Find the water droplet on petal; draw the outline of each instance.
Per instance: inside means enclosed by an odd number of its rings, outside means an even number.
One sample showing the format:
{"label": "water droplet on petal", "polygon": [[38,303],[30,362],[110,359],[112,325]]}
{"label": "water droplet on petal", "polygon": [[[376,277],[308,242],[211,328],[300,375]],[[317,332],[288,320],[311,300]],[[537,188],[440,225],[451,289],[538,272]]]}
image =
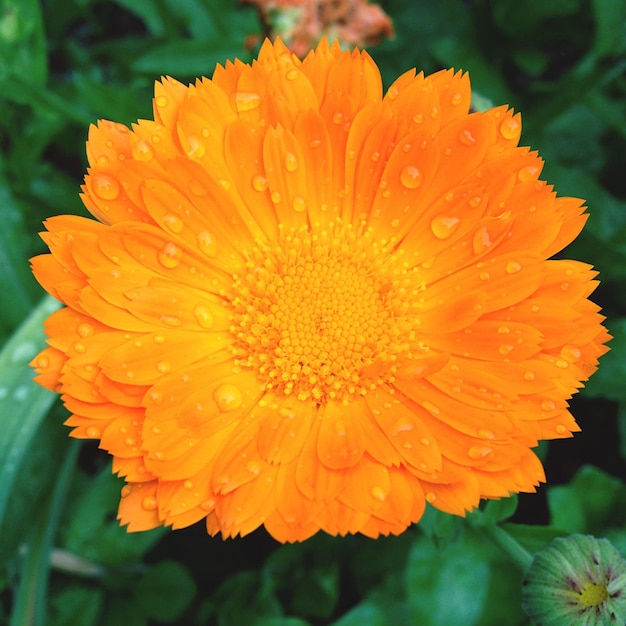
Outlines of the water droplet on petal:
{"label": "water droplet on petal", "polygon": [[507,263],[506,268],[506,272],[509,274],[513,274],[518,272],[522,269],[522,265],[519,262],[515,261],[511,261]]}
{"label": "water droplet on petal", "polygon": [[213,325],[214,321],[213,317],[208,309],[201,305],[199,305],[194,308],[193,313],[195,318],[197,322],[200,327],[206,329],[210,329]]}
{"label": "water droplet on petal", "polygon": [[518,179],[522,182],[527,182],[531,181],[536,180],[540,172],[540,168],[534,165],[521,168],[518,172]]}
{"label": "water droplet on petal", "polygon": [[156,510],[157,506],[157,501],[155,497],[151,496],[146,496],[142,501],[142,508],[147,511],[151,511]]}
{"label": "water droplet on petal", "polygon": [[178,327],[182,325],[182,320],[178,317],[164,314],[160,316],[161,322],[166,325],[172,327]]}
{"label": "water droplet on petal", "polygon": [[429,446],[431,442],[430,441],[428,438],[424,437],[423,437],[421,438],[420,439],[420,443],[425,446]]}
{"label": "water droplet on petal", "polygon": [[36,366],[37,368],[42,370],[47,368],[50,364],[49,358],[44,355],[39,355],[36,360]]}
{"label": "water droplet on petal", "polygon": [[306,203],[304,199],[302,197],[296,196],[293,200],[292,206],[293,206],[294,211],[299,212],[304,212],[306,209]]}
{"label": "water droplet on petal", "polygon": [[84,324],[80,324],[77,328],[77,333],[82,337],[86,337],[92,335],[94,331],[93,326],[87,323],[82,323]]}
{"label": "water droplet on petal", "polygon": [[483,226],[478,229],[474,235],[472,242],[473,250],[475,254],[480,254],[490,247],[491,247],[492,243],[489,232],[488,232],[487,228]]}
{"label": "water droplet on petal", "polygon": [[88,438],[99,438],[101,435],[101,429],[95,426],[91,426],[86,428],[85,433]]}
{"label": "water droplet on petal", "polygon": [[260,462],[256,461],[249,461],[246,465],[245,467],[247,471],[256,476],[260,474],[262,467]]}
{"label": "water droplet on petal", "polygon": [[381,486],[376,486],[372,488],[370,492],[373,498],[381,502],[384,502],[386,497],[385,491]]}
{"label": "water droplet on petal", "polygon": [[471,198],[468,202],[469,205],[473,208],[475,208],[479,206],[482,200],[481,196],[476,196]]}
{"label": "water droplet on petal", "polygon": [[569,345],[564,345],[560,352],[560,356],[565,360],[572,363],[577,361],[581,358],[582,354],[581,350],[577,346]]}
{"label": "water droplet on petal", "polygon": [[212,510],[214,508],[215,504],[215,500],[211,499],[202,502],[199,506],[203,511],[208,512]]}
{"label": "water droplet on petal", "polygon": [[495,434],[491,431],[487,429],[479,429],[478,434],[478,436],[482,438],[491,440],[495,439]]}
{"label": "water droplet on petal", "polygon": [[291,81],[296,79],[299,75],[299,71],[295,68],[291,68],[291,69],[287,71],[286,76],[287,79]]}
{"label": "water droplet on petal", "polygon": [[163,225],[169,230],[174,233],[179,234],[182,230],[184,225],[182,220],[178,216],[174,215],[166,215],[162,217]]}
{"label": "water droplet on petal", "polygon": [[167,106],[168,102],[168,100],[164,95],[163,97],[162,95],[157,97],[155,101],[158,107],[162,108]]}
{"label": "water droplet on petal", "polygon": [[340,112],[338,112],[333,115],[332,120],[333,123],[338,125],[342,123],[343,121],[343,114]]}
{"label": "water droplet on petal", "polygon": [[436,501],[437,497],[437,495],[433,492],[427,492],[425,496],[427,502],[431,503],[431,504]]}
{"label": "water droplet on petal", "polygon": [[490,279],[490,273],[485,271],[479,273],[479,279],[485,281]]}
{"label": "water droplet on petal", "polygon": [[558,425],[557,425],[555,429],[558,434],[563,434],[567,432],[568,432],[566,427],[564,425],[560,424]]}
{"label": "water droplet on petal", "polygon": [[154,152],[152,148],[146,140],[142,137],[132,148],[132,153],[135,160],[147,162],[150,161],[154,158]]}
{"label": "water droplet on petal", "polygon": [[252,186],[256,191],[263,192],[267,190],[268,186],[268,179],[261,175],[255,175],[252,179]]}
{"label": "water droplet on petal", "polygon": [[117,180],[113,177],[109,175],[101,173],[97,173],[92,176],[92,182],[94,193],[100,198],[104,200],[114,200],[119,196],[120,190],[120,186]]}
{"label": "water droplet on petal", "polygon": [[452,96],[451,100],[451,104],[457,106],[455,105],[459,105],[462,101],[463,99],[461,93],[457,92]]}
{"label": "water droplet on petal", "polygon": [[472,133],[468,128],[460,133],[459,137],[459,141],[465,145],[472,145],[476,143],[476,140]]}
{"label": "water droplet on petal", "polygon": [[177,245],[172,242],[168,242],[158,254],[158,259],[161,264],[164,267],[168,269],[172,269],[176,267],[180,264],[182,256],[182,250]]}
{"label": "water droplet on petal", "polygon": [[549,400],[544,400],[541,402],[541,406],[542,410],[547,411],[552,411],[556,408],[556,404],[553,401]]}
{"label": "water droplet on petal", "polygon": [[484,446],[473,446],[467,451],[470,458],[476,459],[480,459],[485,457],[492,453],[492,449]]}
{"label": "water droplet on petal", "polygon": [[234,410],[240,407],[243,402],[243,397],[241,391],[235,386],[231,384],[221,384],[213,391],[213,397],[218,406],[221,411],[226,412]]}
{"label": "water droplet on petal", "polygon": [[125,485],[121,490],[121,497],[124,498],[128,497],[132,492],[132,487],[129,485]]}
{"label": "water droplet on petal", "polygon": [[513,345],[507,344],[503,344],[498,348],[498,352],[502,355],[505,356],[509,354],[513,351],[514,347]]}
{"label": "water droplet on petal", "polygon": [[278,204],[281,200],[281,195],[279,192],[275,191],[271,193],[271,199],[274,204]]}
{"label": "water droplet on petal", "polygon": [[413,165],[408,165],[404,167],[400,173],[400,182],[408,189],[417,189],[422,183],[422,175],[420,171]]}
{"label": "water droplet on petal", "polygon": [[208,231],[202,231],[198,233],[197,238],[198,245],[200,250],[209,257],[213,258],[217,256],[217,247],[215,239]]}
{"label": "water droplet on petal", "polygon": [[186,150],[186,154],[191,158],[200,159],[204,156],[206,152],[206,148],[204,143],[199,138],[194,135],[187,137],[188,147]]}
{"label": "water droplet on petal", "polygon": [[437,415],[440,414],[440,410],[437,406],[432,403],[428,401],[424,401],[423,403],[422,401],[422,406],[429,412],[433,415]]}
{"label": "water droplet on petal", "polygon": [[293,172],[297,170],[298,166],[298,162],[296,156],[290,152],[286,152],[284,159],[284,166],[288,172]]}
{"label": "water droplet on petal", "polygon": [[162,361],[157,363],[156,368],[158,372],[162,374],[166,374],[170,372],[172,368],[171,362],[167,361]]}
{"label": "water droplet on petal", "polygon": [[86,351],[86,346],[81,342],[76,342],[73,347],[76,352],[80,354],[84,354]]}
{"label": "water droplet on petal", "polygon": [[446,239],[450,237],[458,227],[460,222],[459,218],[446,216],[440,216],[433,219],[430,226],[433,233],[438,239]]}
{"label": "water droplet on petal", "polygon": [[370,156],[371,160],[375,162],[379,160],[381,155],[379,151],[373,151]]}
{"label": "water droplet on petal", "polygon": [[234,97],[235,101],[235,107],[238,112],[244,112],[252,110],[259,108],[261,100],[260,95],[256,93],[244,92],[237,92]]}
{"label": "water droplet on petal", "polygon": [[510,140],[518,139],[521,132],[521,123],[515,117],[510,117],[503,120],[500,125],[500,132],[505,139]]}
{"label": "water droplet on petal", "polygon": [[345,423],[343,421],[339,420],[334,423],[333,426],[336,435],[342,437],[346,436],[347,432]]}

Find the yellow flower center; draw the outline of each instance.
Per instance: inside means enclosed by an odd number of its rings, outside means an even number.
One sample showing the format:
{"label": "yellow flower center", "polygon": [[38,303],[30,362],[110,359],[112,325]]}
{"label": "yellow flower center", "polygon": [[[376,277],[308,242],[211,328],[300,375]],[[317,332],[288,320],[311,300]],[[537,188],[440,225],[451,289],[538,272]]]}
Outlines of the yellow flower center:
{"label": "yellow flower center", "polygon": [[247,253],[247,275],[234,277],[234,311],[232,331],[236,335],[235,355],[240,366],[254,369],[267,390],[288,394],[319,404],[329,399],[339,399],[345,402],[355,394],[364,395],[383,381],[390,382],[393,378],[393,363],[400,353],[407,353],[415,336],[410,319],[404,316],[409,305],[409,272],[400,262],[401,253],[393,252],[393,242],[373,242],[370,231],[357,232],[350,226],[339,222],[324,228],[280,229],[278,240],[270,244],[262,243]]}
{"label": "yellow flower center", "polygon": [[586,607],[594,607],[604,602],[609,598],[609,594],[606,585],[599,583],[590,583],[584,587],[580,594],[580,600]]}

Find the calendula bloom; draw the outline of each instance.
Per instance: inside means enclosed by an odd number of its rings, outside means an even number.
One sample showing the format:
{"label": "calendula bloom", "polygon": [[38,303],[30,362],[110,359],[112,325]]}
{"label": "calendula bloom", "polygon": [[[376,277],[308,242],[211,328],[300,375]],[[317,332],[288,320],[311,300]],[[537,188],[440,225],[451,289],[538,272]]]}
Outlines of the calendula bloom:
{"label": "calendula bloom", "polygon": [[542,162],[536,154],[518,146],[521,118],[504,106],[469,115],[470,85],[467,75],[449,70],[426,77],[409,70],[383,93],[379,71],[367,52],[345,51],[324,41],[301,62],[282,42],[265,42],[255,63],[230,62],[188,87],[168,77],[155,84],[154,121],[141,120],[131,128],[103,120],[90,129],[87,149],[90,166],[83,190],[84,203],[98,221],[68,215],[49,218],[43,237],[51,252],[33,259],[33,271],[43,287],[66,305],[46,321],[49,347],[33,360],[42,385],[62,393],[74,437],[96,439],[113,457],[113,470],[125,479],[118,516],[133,531],[167,524],[179,529],[205,518],[209,533],[235,537],[263,526],[279,541],[303,540],[317,532],[378,534],[399,533],[421,517],[426,503],[460,516],[484,499],[533,490],[545,476],[532,449],[539,440],[566,437],[578,429],[566,402],[595,369],[607,337],[597,306],[587,299],[595,286],[592,267],[572,260],[548,260],[576,236],[585,222],[581,200],[559,197],[539,178]]}
{"label": "calendula bloom", "polygon": [[[378,4],[363,0],[244,0],[244,3],[255,6],[267,35],[273,38],[280,37],[291,51],[301,57],[305,56],[311,48],[315,47],[324,36],[336,37],[342,45],[353,46],[364,46],[377,44],[384,38],[393,36],[393,26],[390,18]],[[255,38],[251,36],[249,44],[253,43]]]}
{"label": "calendula bloom", "polygon": [[565,538],[557,538],[548,547],[537,554],[525,576],[523,591],[523,607],[536,626],[597,626],[626,624],[626,562],[618,550],[606,539],[598,539],[589,535],[576,534]]}

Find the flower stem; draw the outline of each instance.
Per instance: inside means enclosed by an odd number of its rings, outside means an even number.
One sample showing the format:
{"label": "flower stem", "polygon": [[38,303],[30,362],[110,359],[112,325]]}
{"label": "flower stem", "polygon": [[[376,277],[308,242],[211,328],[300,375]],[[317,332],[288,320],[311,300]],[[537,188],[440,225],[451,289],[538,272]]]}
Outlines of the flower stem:
{"label": "flower stem", "polygon": [[517,564],[520,569],[525,572],[533,561],[533,556],[515,539],[504,529],[496,524],[492,523],[488,523],[480,526],[480,532],[484,535],[495,545],[510,557],[513,562]]}

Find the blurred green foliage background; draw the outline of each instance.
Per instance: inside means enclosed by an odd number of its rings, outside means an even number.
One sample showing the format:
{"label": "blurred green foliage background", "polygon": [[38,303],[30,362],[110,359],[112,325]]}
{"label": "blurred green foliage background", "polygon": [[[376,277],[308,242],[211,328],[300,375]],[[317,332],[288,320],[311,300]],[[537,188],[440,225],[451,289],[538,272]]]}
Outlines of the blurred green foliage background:
{"label": "blurred green foliage background", "polygon": [[86,166],[84,146],[89,124],[102,117],[126,123],[151,116],[152,84],[163,73],[188,83],[229,58],[252,59],[243,43],[248,35],[262,34],[255,10],[230,0],[0,0],[0,347],[0,625],[144,626],[148,624],[282,626],[329,625],[514,626],[528,624],[520,608],[521,573],[483,535],[484,524],[498,521],[532,553],[557,536],[579,531],[609,537],[623,553],[626,549],[626,87],[626,4],[621,0],[390,0],[380,3],[394,21],[396,38],[370,49],[387,83],[413,65],[429,73],[446,66],[469,70],[475,93],[488,103],[508,103],[524,115],[523,143],[539,150],[546,161],[543,176],[562,194],[587,198],[590,217],[585,233],[564,254],[595,264],[603,281],[594,298],[603,306],[614,339],[598,373],[571,406],[584,431],[571,440],[555,442],[541,449],[550,482],[538,494],[490,504],[463,521],[429,510],[421,523],[401,536],[374,541],[360,537],[332,538],[320,535],[303,544],[280,546],[261,530],[243,539],[225,542],[207,536],[202,525],[173,533],[161,530],[129,535],[114,521],[121,483],[110,474],[110,460],[93,445],[68,440],[64,410],[50,393],[34,385],[27,363],[43,344],[41,322],[54,307],[31,277],[27,258],[45,250],[37,234],[45,217],[63,213],[86,214],[77,194]]}

